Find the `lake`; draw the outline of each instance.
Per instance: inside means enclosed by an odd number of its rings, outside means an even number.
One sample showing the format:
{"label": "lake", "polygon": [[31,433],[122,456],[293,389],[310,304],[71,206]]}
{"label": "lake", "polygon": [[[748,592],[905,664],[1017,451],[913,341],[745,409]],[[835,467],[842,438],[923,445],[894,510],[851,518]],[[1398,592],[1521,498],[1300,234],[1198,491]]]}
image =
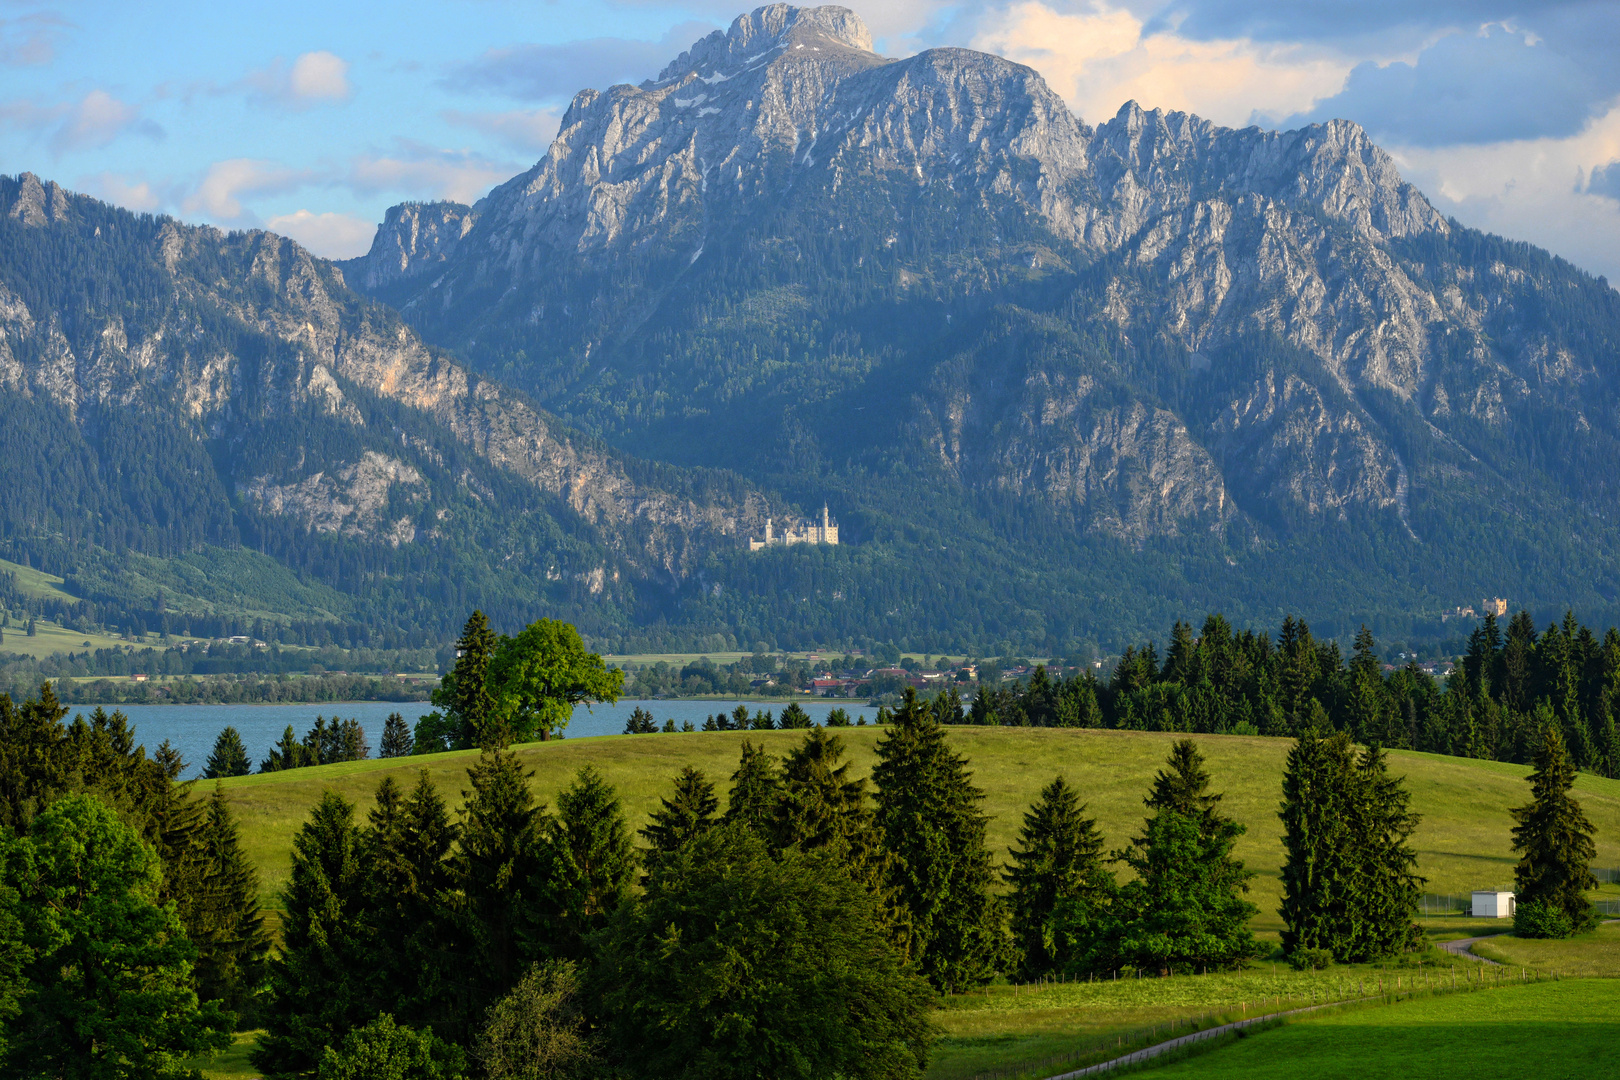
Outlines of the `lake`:
{"label": "lake", "polygon": [[[236,727],[256,767],[290,723],[301,739],[318,715],[359,720],[375,756],[387,715],[398,710],[413,728],[418,717],[432,709],[426,702],[356,702],[298,705],[204,704],[194,705],[107,705],[108,712],[119,709],[129,716],[139,742],[151,753],[167,738],[179,751],[187,764],[186,777],[199,776],[220,731],[227,726]],[[647,708],[661,728],[667,718],[701,727],[706,717],[720,711],[731,712],[740,702],[753,710],[765,709],[779,715],[787,701],[655,700],[622,700],[614,705],[576,706],[565,735],[574,738],[621,734],[631,713],[637,707]],[[853,720],[862,714],[872,723],[876,711],[859,701],[812,699],[798,701],[814,721],[821,722],[832,709],[843,705]],[[74,705],[69,716],[93,711],[95,705]]]}

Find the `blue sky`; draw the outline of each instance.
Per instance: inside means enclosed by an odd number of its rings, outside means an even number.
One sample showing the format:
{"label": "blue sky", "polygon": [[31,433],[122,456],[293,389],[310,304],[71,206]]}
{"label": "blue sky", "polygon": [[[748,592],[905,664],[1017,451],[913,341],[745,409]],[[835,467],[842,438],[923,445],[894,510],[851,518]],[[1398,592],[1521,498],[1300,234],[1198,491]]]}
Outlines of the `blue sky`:
{"label": "blue sky", "polygon": [[[273,227],[332,257],[363,252],[386,206],[407,199],[472,199],[540,158],[573,91],[649,77],[705,31],[726,25],[742,8],[712,1],[412,0],[384,5],[346,1],[261,3],[0,2],[0,172],[31,171],[126,206],[232,227]],[[1433,0],[1018,0],[1004,4],[900,0],[854,6],[872,28],[880,51],[896,57],[941,44],[981,48],[1030,64],[1090,123],[1106,118],[1131,97],[1146,107],[1187,109],[1228,125],[1290,126],[1337,116],[1363,123],[1443,211],[1471,224],[1543,245],[1620,283],[1620,4],[1612,0]]]}

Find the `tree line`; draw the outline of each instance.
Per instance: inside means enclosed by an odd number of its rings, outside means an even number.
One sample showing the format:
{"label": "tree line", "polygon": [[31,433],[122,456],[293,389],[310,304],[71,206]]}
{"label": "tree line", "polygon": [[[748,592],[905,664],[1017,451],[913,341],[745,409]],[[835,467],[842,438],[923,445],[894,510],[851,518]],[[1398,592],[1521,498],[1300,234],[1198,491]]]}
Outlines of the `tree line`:
{"label": "tree line", "polygon": [[981,689],[962,719],[967,723],[1044,726],[1091,726],[1131,730],[1295,737],[1321,728],[1344,732],[1357,743],[1519,763],[1531,763],[1547,726],[1556,726],[1576,767],[1607,776],[1620,776],[1620,737],[1615,728],[1620,707],[1620,630],[1611,627],[1601,638],[1571,615],[1539,632],[1523,610],[1512,618],[1504,635],[1494,615],[1487,615],[1469,637],[1467,653],[1443,684],[1412,662],[1386,672],[1371,632],[1362,626],[1346,659],[1337,642],[1316,639],[1303,619],[1285,618],[1275,640],[1263,631],[1237,631],[1220,615],[1210,615],[1196,634],[1189,623],[1176,622],[1162,656],[1154,643],[1127,648],[1105,682],[1088,672],[1056,680],[1039,667],[1025,683]]}

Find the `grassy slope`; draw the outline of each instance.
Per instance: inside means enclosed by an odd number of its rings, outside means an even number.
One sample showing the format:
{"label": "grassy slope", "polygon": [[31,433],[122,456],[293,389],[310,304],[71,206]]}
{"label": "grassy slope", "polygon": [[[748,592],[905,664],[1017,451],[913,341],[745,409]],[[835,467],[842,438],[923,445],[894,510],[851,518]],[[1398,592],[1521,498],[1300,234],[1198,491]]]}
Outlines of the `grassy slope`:
{"label": "grassy slope", "polygon": [[1620,978],[1620,923],[1607,923],[1591,933],[1564,941],[1520,939],[1512,936],[1504,936],[1477,943],[1473,948],[1474,953],[1499,962],[1555,971],[1573,977]]}
{"label": "grassy slope", "polygon": [[[950,740],[970,761],[977,783],[985,790],[991,846],[999,857],[1015,839],[1022,813],[1044,783],[1060,771],[1078,785],[1111,845],[1122,845],[1141,823],[1143,795],[1176,736],[1151,733],[1050,729],[955,728]],[[1526,801],[1525,767],[1411,753],[1393,754],[1395,772],[1405,775],[1423,820],[1415,842],[1431,892],[1459,892],[1511,882],[1510,807]],[[580,766],[592,763],[618,788],[634,826],[639,827],[681,764],[692,764],[723,784],[735,768],[740,741],[749,737],[781,755],[800,738],[793,732],[703,732],[554,742],[519,748],[539,797],[550,804]],[[467,752],[391,761],[369,761],[225,781],[243,825],[245,844],[262,871],[267,895],[286,877],[292,834],[326,786],[367,804],[383,774],[391,772],[407,785],[424,766],[447,796],[459,804],[465,769],[475,755]],[[1288,740],[1201,735],[1216,790],[1225,792],[1224,809],[1249,827],[1237,851],[1257,874],[1250,897],[1261,907],[1255,928],[1276,931],[1282,851],[1276,810]],[[1620,865],[1620,781],[1582,776],[1577,787],[1598,830],[1599,865]],[[869,769],[880,728],[849,728],[844,737],[858,771]]]}
{"label": "grassy slope", "polygon": [[1200,1080],[1279,1080],[1308,1077],[1318,1080],[1409,1080],[1474,1080],[1478,1077],[1511,1075],[1520,1080],[1550,1080],[1599,1075],[1616,1060],[1615,1034],[1620,1021],[1620,997],[1608,983],[1573,980],[1452,995],[1313,1018],[1240,1040],[1212,1052],[1148,1071],[1153,1078],[1196,1077]]}

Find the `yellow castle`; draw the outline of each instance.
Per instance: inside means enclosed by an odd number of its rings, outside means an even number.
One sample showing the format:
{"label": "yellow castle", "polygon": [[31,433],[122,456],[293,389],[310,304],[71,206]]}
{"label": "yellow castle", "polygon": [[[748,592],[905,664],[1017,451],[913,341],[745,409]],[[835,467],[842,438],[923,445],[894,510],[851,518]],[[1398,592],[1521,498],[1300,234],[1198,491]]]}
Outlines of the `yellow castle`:
{"label": "yellow castle", "polygon": [[824,504],[820,526],[810,523],[801,531],[796,531],[790,527],[780,537],[774,533],[773,519],[768,517],[765,526],[765,535],[763,540],[749,539],[749,548],[751,552],[773,545],[789,545],[803,543],[838,545],[839,541],[839,530],[837,525],[831,522],[828,507]]}

